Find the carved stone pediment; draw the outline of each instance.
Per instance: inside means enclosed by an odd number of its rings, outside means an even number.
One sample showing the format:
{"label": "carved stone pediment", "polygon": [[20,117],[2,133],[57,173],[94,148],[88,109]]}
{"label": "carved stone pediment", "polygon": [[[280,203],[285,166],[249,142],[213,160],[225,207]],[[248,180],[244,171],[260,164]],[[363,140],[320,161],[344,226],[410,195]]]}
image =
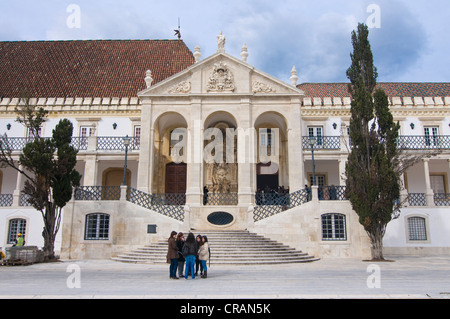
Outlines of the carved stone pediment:
{"label": "carved stone pediment", "polygon": [[214,67],[208,80],[207,87],[207,92],[233,92],[235,89],[235,87],[233,75],[226,64],[222,62],[214,63]]}

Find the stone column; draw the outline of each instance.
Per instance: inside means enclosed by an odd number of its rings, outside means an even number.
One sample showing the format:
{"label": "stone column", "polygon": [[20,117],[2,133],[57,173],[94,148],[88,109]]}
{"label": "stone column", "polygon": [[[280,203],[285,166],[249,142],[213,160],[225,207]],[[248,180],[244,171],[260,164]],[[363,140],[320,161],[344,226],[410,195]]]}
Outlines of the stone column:
{"label": "stone column", "polygon": [[301,122],[301,109],[300,111],[301,103],[300,98],[291,98],[291,111],[289,115],[287,135],[288,137],[288,162],[289,168],[288,172],[289,176],[289,189],[291,193],[304,188],[303,159],[302,139]]}
{"label": "stone column", "polygon": [[427,206],[434,206],[434,194],[432,189],[431,188],[430,176],[429,171],[429,159],[423,159],[424,169],[425,184],[425,188],[426,200]]}
{"label": "stone column", "polygon": [[254,146],[253,130],[250,130],[252,117],[251,114],[251,109],[250,100],[246,98],[241,100],[241,103],[239,115],[239,119],[240,127],[238,127],[237,146],[238,177],[238,190],[239,204],[243,206],[247,206],[254,203],[254,193],[256,188],[254,171],[253,167],[255,166],[254,161],[252,157]]}
{"label": "stone column", "polygon": [[[21,192],[24,176],[19,172],[17,172],[16,188],[15,189],[13,193],[13,206],[19,206],[20,204],[20,200]],[[19,169],[22,170],[23,170],[23,166],[21,165],[19,165]]]}
{"label": "stone column", "polygon": [[147,193],[151,193],[152,189],[152,170],[153,164],[154,132],[154,124],[152,120],[152,104],[150,100],[144,100],[142,105],[141,112],[141,135],[139,157],[138,171],[137,180],[137,188],[142,191]]}
{"label": "stone column", "polygon": [[342,186],[346,186],[346,178],[345,173],[347,160],[347,156],[342,156],[338,159],[338,163],[339,169],[338,168],[339,180],[339,185]]}
{"label": "stone column", "polygon": [[201,207],[203,200],[203,143],[204,145],[203,136],[203,122],[201,119],[201,100],[194,100],[191,105],[191,115],[195,115],[190,118],[187,131],[188,132],[187,153],[187,170],[186,193],[186,205],[193,207]]}
{"label": "stone column", "polygon": [[408,192],[406,188],[407,185],[405,183],[405,176],[403,172],[400,176],[401,187],[400,194],[400,203],[405,203],[403,204],[406,208],[409,204],[409,203],[407,199],[408,197]]}
{"label": "stone column", "polygon": [[98,186],[97,183],[97,156],[95,155],[86,155],[85,158],[85,167],[83,177],[83,182],[84,186]]}

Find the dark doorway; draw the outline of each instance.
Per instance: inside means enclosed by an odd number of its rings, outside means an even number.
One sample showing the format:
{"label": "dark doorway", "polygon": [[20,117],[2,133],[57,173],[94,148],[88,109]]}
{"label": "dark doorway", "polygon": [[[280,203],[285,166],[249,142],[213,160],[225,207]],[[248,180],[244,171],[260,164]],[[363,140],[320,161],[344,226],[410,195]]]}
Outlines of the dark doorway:
{"label": "dark doorway", "polygon": [[274,170],[268,168],[272,165],[271,164],[270,162],[265,164],[261,163],[257,164],[257,190],[258,192],[263,191],[266,189],[272,190],[276,190],[277,189],[279,185],[278,174],[278,168],[274,174],[270,172]]}
{"label": "dark doorway", "polygon": [[170,163],[166,165],[165,191],[166,195],[166,200],[173,204],[177,204],[181,203],[185,201],[186,185],[187,165],[184,163]]}
{"label": "dark doorway", "polygon": [[186,179],[187,167],[185,163],[170,163],[166,165],[166,176],[165,193],[186,193]]}

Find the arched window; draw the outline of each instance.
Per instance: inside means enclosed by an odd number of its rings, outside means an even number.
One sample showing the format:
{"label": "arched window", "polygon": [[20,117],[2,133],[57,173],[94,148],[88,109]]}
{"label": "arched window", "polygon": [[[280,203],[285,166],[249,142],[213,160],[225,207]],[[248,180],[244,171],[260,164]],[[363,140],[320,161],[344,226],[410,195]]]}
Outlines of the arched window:
{"label": "arched window", "polygon": [[86,215],[85,232],[84,240],[109,240],[109,227],[110,215],[103,213],[94,213]]}
{"label": "arched window", "polygon": [[329,213],[321,215],[322,227],[322,240],[330,240],[330,241],[334,240],[343,241],[347,240],[346,231],[346,219],[344,214],[334,213]]}
{"label": "arched window", "polygon": [[409,240],[412,241],[426,241],[427,239],[426,220],[424,219],[426,218],[414,216],[416,217],[410,217],[407,219],[408,227]]}
{"label": "arched window", "polygon": [[9,221],[8,234],[8,239],[7,243],[10,244],[15,244],[16,242],[17,236],[20,232],[22,234],[23,238],[25,238],[26,226],[26,220],[21,218],[14,218],[16,219],[12,219]]}

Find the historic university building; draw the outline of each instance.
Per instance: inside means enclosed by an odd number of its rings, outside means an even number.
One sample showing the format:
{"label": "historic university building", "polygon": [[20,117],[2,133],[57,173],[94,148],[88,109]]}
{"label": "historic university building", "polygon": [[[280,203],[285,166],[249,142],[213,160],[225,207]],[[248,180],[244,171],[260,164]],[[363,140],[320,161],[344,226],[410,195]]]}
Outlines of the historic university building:
{"label": "historic university building", "polygon": [[[169,236],[171,230],[249,230],[323,258],[328,256],[365,258],[370,256],[369,240],[345,196],[345,164],[352,144],[349,138],[350,98],[346,83],[298,83],[297,69],[286,70],[291,82],[286,83],[247,64],[248,51],[244,44],[239,58],[226,53],[225,36],[217,36],[217,53],[203,58],[199,46],[192,52],[182,40],[113,40],[0,42],[0,133],[11,148],[16,160],[27,140],[27,128],[16,122],[15,108],[24,92],[30,96],[30,102],[50,112],[40,135],[48,137],[60,119],[67,117],[74,125],[72,143],[78,149],[77,168],[83,177],[71,200],[65,208],[55,249],[62,258],[108,258]],[[398,147],[407,152],[420,155],[435,150],[435,156],[425,157],[404,172],[401,200],[405,202],[399,217],[389,224],[384,240],[384,254],[412,254],[429,255],[450,253],[450,184],[450,83],[378,83],[389,96],[393,116],[401,125]],[[24,178],[11,168],[0,168],[0,247],[11,246],[19,232],[24,234],[27,245],[43,246],[41,214],[32,208],[21,194]]]}

